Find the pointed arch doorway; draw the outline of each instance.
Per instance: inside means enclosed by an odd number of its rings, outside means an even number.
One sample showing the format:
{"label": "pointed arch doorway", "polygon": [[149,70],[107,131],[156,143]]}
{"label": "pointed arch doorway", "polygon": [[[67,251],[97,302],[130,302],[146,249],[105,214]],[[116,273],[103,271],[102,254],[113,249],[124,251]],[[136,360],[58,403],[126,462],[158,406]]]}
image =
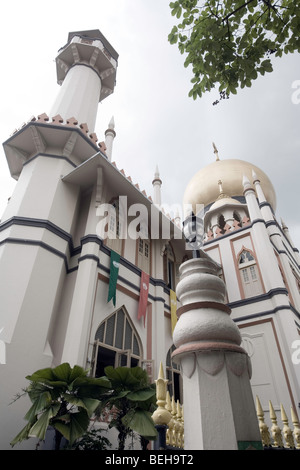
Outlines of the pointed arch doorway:
{"label": "pointed arch doorway", "polygon": [[96,332],[93,353],[92,366],[93,364],[93,377],[100,377],[105,375],[104,369],[108,366],[118,367],[121,366],[132,367],[141,366],[143,354],[141,341],[127,312],[125,307],[123,306],[108,317],[100,324]]}

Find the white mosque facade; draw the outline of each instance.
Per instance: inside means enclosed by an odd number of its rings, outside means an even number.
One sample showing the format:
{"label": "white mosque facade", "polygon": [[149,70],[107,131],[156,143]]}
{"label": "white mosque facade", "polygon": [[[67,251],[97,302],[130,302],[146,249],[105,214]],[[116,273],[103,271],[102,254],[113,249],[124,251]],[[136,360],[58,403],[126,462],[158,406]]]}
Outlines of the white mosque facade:
{"label": "white mosque facade", "polygon": [[[29,406],[20,399],[10,406],[13,397],[27,385],[25,376],[39,369],[66,362],[83,366],[96,376],[102,376],[105,365],[142,366],[147,370],[152,381],[156,379],[161,361],[166,371],[170,392],[182,401],[184,397],[179,367],[171,360],[173,345],[171,312],[174,308],[174,295],[179,278],[179,266],[193,254],[187,249],[177,217],[172,219],[161,210],[161,180],[157,168],[153,180],[153,196],[148,196],[113,162],[114,120],[110,122],[103,141],[99,143],[94,129],[98,103],[114,91],[118,54],[99,31],[71,32],[67,43],[59,52],[56,60],[58,83],[62,86],[51,112],[32,118],[2,144],[11,174],[18,182],[0,222],[0,328],[1,347],[5,349],[5,358],[0,365],[1,385],[0,415],[1,419],[0,449],[8,449],[10,442],[24,425],[23,417]],[[261,170],[250,163],[239,160],[221,160],[215,148],[216,161],[199,171],[191,180],[185,192],[183,204],[204,205],[204,243],[201,249],[220,265],[220,274],[226,285],[231,317],[240,329],[244,347],[251,359],[253,396],[258,395],[266,412],[269,399],[278,409],[280,403],[299,411],[300,393],[300,366],[293,348],[300,335],[300,256],[284,224],[277,221],[275,191],[270,180]],[[114,294],[109,298],[112,256],[116,256],[118,273]],[[33,445],[29,442],[24,444],[25,449]]]}

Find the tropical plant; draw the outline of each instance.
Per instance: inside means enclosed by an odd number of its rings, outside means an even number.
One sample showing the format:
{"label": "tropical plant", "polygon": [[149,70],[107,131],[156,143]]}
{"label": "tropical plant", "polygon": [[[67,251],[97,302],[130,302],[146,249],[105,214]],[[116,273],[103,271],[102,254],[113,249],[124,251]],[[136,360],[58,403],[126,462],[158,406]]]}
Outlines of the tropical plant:
{"label": "tropical plant", "polygon": [[279,57],[286,53],[300,52],[300,17],[299,0],[227,0],[223,1],[215,0],[177,0],[170,3],[171,14],[180,20],[180,24],[174,26],[168,37],[170,44],[178,44],[179,51],[186,56],[184,63],[185,67],[191,65],[193,74],[192,81],[193,86],[188,95],[195,99],[219,84],[220,99],[236,93],[238,88],[250,87],[252,83],[257,77],[273,70],[271,59],[273,55]]}
{"label": "tropical plant", "polygon": [[87,451],[94,450],[107,450],[111,445],[110,441],[106,437],[101,434],[103,430],[99,429],[91,429],[83,434],[83,436],[77,440],[72,446],[72,450],[89,450]]}
{"label": "tropical plant", "polygon": [[151,416],[156,407],[156,389],[155,384],[150,384],[148,377],[147,372],[140,367],[129,368],[123,367],[114,368],[110,366],[105,368],[105,378],[111,385],[110,391],[102,396],[101,404],[95,412],[100,416],[104,409],[110,410],[112,414],[112,419],[109,426],[116,428],[118,432],[119,450],[124,450],[126,438],[134,431],[141,436],[141,442],[148,440],[155,440],[157,437],[157,432]]}
{"label": "tropical plant", "polygon": [[110,388],[110,384],[107,378],[91,378],[87,376],[87,371],[76,365],[72,368],[68,363],[64,363],[54,368],[47,368],[39,370],[25,378],[31,383],[24,391],[23,395],[28,395],[32,403],[32,405],[24,417],[28,422],[11,443],[12,446],[31,437],[35,437],[40,440],[44,440],[48,427],[51,426],[55,429],[55,449],[59,449],[63,437],[68,441],[70,446],[87,431],[92,414],[99,405],[99,396]]}

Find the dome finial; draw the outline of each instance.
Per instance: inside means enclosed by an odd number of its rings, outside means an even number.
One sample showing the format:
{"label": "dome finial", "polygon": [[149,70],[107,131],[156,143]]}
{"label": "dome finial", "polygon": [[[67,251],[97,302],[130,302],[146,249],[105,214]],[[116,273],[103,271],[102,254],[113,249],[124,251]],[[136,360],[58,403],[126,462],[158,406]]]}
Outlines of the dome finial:
{"label": "dome finial", "polygon": [[214,149],[214,153],[216,156],[216,161],[220,161],[219,160],[218,150],[214,142],[212,144]]}
{"label": "dome finial", "polygon": [[218,182],[220,194],[223,193],[222,182],[220,179]]}

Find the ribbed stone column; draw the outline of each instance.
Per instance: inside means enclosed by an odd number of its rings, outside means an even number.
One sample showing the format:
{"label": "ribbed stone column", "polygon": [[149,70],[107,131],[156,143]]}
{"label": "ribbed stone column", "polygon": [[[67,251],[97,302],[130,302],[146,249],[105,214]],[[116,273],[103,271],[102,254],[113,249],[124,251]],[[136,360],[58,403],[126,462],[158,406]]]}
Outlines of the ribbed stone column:
{"label": "ribbed stone column", "polygon": [[225,304],[225,284],[218,276],[218,265],[210,258],[201,251],[201,258],[188,260],[180,266],[180,279],[176,292],[182,306],[178,311],[179,318],[174,331],[173,337],[176,348],[172,358],[180,362],[183,380],[183,391],[185,415],[185,449],[196,450],[200,449],[211,450],[236,450],[240,448],[261,448],[261,442],[255,407],[250,384],[251,366],[248,355],[241,347],[241,336],[238,328],[230,317],[231,310]]}

